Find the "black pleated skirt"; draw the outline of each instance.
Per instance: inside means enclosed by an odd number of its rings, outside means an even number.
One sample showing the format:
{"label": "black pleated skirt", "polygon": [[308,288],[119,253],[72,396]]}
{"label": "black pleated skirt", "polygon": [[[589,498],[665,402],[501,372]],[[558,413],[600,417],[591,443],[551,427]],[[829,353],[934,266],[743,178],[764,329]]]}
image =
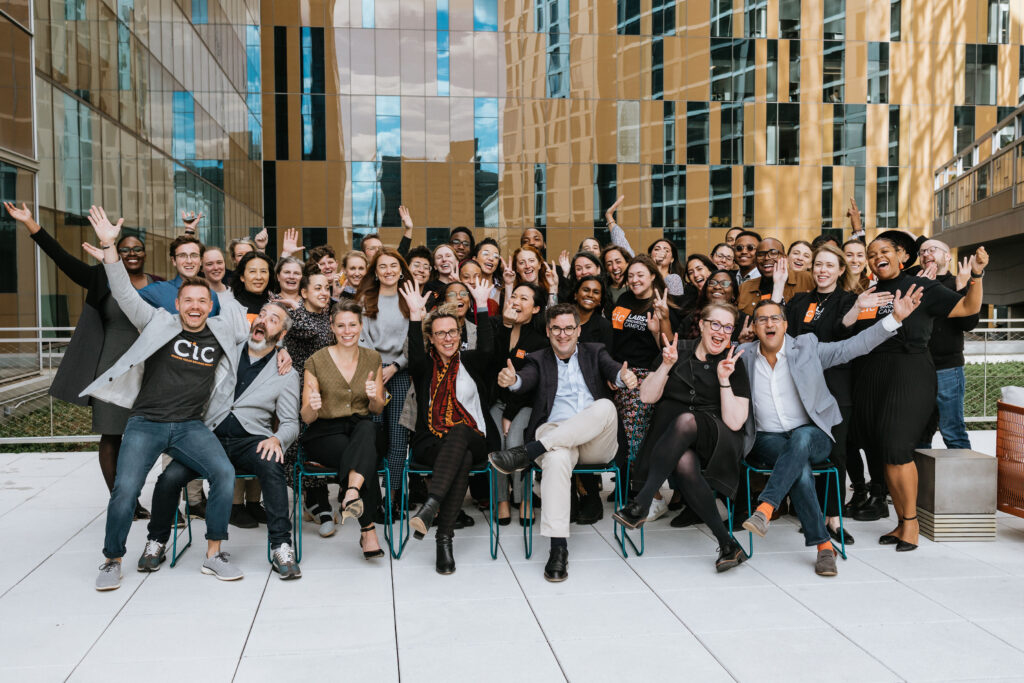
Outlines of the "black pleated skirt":
{"label": "black pleated skirt", "polygon": [[930,353],[881,353],[875,352],[861,358],[855,363],[853,425],[857,438],[868,457],[890,465],[903,465],[913,461],[915,450],[936,405],[937,389],[937,377]]}

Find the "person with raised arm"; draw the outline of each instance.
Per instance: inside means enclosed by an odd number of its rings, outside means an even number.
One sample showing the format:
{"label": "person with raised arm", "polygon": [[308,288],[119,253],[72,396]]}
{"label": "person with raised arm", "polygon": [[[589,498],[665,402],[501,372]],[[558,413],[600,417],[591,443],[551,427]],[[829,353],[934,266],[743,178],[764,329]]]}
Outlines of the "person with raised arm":
{"label": "person with raised arm", "polygon": [[809,271],[793,271],[789,269],[784,246],[778,239],[766,238],[759,243],[756,253],[757,266],[760,276],[745,282],[741,285],[737,297],[738,309],[750,316],[757,301],[770,299],[777,302],[789,301],[795,293],[811,291],[814,287],[813,277]]}
{"label": "person with raised arm", "polygon": [[551,538],[551,550],[544,571],[545,580],[558,583],[568,578],[568,545],[572,470],[578,464],[608,464],[616,452],[618,420],[609,385],[630,389],[636,388],[638,380],[627,364],[615,361],[601,344],[579,344],[580,320],[577,310],[571,304],[556,304],[544,313],[549,347],[528,354],[524,365],[517,369],[510,358],[498,375],[497,384],[515,394],[533,395],[532,409],[522,445],[490,453],[488,457],[494,469],[506,475],[523,470],[535,463],[542,469],[541,497],[544,502],[541,518],[541,535]]}
{"label": "person with raised arm", "polygon": [[405,282],[400,290],[409,309],[408,340],[409,369],[417,396],[416,430],[410,443],[412,463],[432,468],[427,499],[410,519],[410,526],[421,538],[431,526],[436,526],[436,571],[441,574],[454,573],[453,533],[467,490],[469,473],[473,466],[483,462],[488,451],[499,446],[499,432],[486,408],[488,370],[494,349],[492,332],[486,308],[490,287],[485,283],[474,283],[470,289],[481,315],[477,350],[461,351],[461,331],[453,306],[441,304],[428,314],[426,310],[427,296],[419,292],[415,283]]}
{"label": "person with raised arm", "polygon": [[206,403],[224,401],[232,383],[214,380],[236,375],[238,358],[231,351],[248,337],[249,326],[240,307],[228,306],[224,317],[210,318],[214,298],[205,279],[182,275],[173,315],[146,302],[132,285],[114,247],[124,219],[112,225],[101,207],[92,206],[89,215],[100,245],[83,244],[83,249],[103,263],[112,294],[130,321],[141,330],[139,338],[111,367],[83,390],[82,395],[95,397],[131,409],[118,458],[118,469],[107,510],[104,558],[95,586],[102,592],[120,587],[121,563],[135,505],[147,475],[161,453],[165,452],[210,480],[210,492],[206,511],[208,550],[201,570],[222,580],[238,580],[243,574],[220,547],[226,538],[235,472],[219,441],[202,421]]}
{"label": "person with raised arm", "polygon": [[[85,303],[77,325],[49,389],[50,396],[72,403],[91,406],[92,433],[100,434],[98,457],[101,473],[108,490],[113,490],[120,446],[130,411],[126,408],[98,399],[80,397],[81,390],[104,372],[132,346],[140,333],[123,312],[112,295],[103,265],[90,265],[67,252],[57,240],[39,226],[28,207],[23,203],[20,209],[10,202],[3,203],[12,218],[27,228],[31,238],[65,275],[86,291]],[[120,237],[114,247],[121,257],[132,286],[138,291],[159,279],[145,273],[146,246],[137,236],[127,234]],[[151,515],[140,503],[136,502],[134,519],[147,519]]]}
{"label": "person with raised arm", "polygon": [[[684,295],[684,283],[682,270],[679,264],[678,254],[674,245],[666,239],[658,239],[648,247],[648,254],[657,266],[667,289],[670,295],[678,297]],[[611,234],[613,244],[623,249],[631,259],[635,254],[624,231],[617,223],[615,219],[615,212],[625,199],[625,195],[620,195],[617,199],[605,212],[606,221]]]}

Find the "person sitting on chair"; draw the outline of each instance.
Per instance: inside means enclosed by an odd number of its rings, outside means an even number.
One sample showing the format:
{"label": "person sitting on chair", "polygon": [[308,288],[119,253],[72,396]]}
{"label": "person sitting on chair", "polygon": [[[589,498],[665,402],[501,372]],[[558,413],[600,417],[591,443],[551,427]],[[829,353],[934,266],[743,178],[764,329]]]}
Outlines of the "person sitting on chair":
{"label": "person sitting on chair", "polygon": [[[270,302],[265,304],[251,325],[249,338],[235,347],[233,352],[238,358],[236,374],[225,380],[233,385],[233,394],[218,394],[219,400],[210,400],[204,421],[217,437],[237,472],[255,474],[262,488],[273,566],[283,580],[301,578],[301,573],[293,552],[284,466],[284,452],[298,436],[298,414],[299,384],[297,374],[290,366],[282,375],[275,364],[279,342],[291,326],[291,318],[284,303]],[[177,502],[183,487],[198,476],[197,471],[174,459],[161,474],[154,487],[152,516],[148,529],[148,541],[138,563],[139,572],[156,572],[164,560]],[[275,416],[280,420],[277,430],[272,427]]]}
{"label": "person sitting on chair", "polygon": [[802,525],[806,545],[817,547],[816,574],[834,577],[837,573],[835,554],[818,502],[811,467],[827,462],[831,448],[832,428],[842,421],[839,407],[825,383],[824,370],[865,354],[895,334],[901,323],[921,302],[921,290],[912,286],[904,296],[895,295],[892,315],[851,338],[838,342],[820,343],[813,333],[790,337],[786,333],[788,327],[783,304],[768,300],[758,302],[752,315],[758,340],[740,346],[750,384],[753,409],[745,424],[745,444],[749,462],[756,467],[772,470],[767,485],[758,497],[759,506],[743,524],[743,528],[764,538],[774,511],[788,493]]}
{"label": "person sitting on chair", "polygon": [[498,384],[516,393],[534,392],[532,412],[524,434],[525,445],[489,453],[489,461],[496,470],[507,475],[524,469],[535,463],[542,469],[541,496],[544,503],[541,522],[541,535],[551,538],[551,552],[543,574],[552,583],[567,579],[571,475],[576,464],[604,465],[612,459],[617,449],[618,420],[608,383],[630,389],[636,388],[637,379],[626,363],[617,363],[601,343],[579,343],[580,319],[578,311],[570,304],[557,304],[546,311],[545,318],[550,347],[527,354],[527,363],[518,374],[510,360],[498,375]]}

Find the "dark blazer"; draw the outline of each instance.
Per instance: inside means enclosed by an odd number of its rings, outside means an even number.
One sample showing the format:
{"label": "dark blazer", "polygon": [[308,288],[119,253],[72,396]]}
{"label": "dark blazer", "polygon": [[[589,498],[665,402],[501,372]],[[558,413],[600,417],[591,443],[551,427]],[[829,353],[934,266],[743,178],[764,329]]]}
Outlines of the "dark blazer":
{"label": "dark blazer", "polygon": [[[476,385],[486,426],[486,439],[490,450],[497,450],[501,448],[500,433],[490,414],[488,396],[487,380],[494,351],[494,342],[493,331],[486,311],[480,311],[478,315],[477,338],[477,346],[475,350],[464,350],[460,352],[460,363],[467,371]],[[434,360],[426,353],[421,322],[409,320],[408,341],[408,368],[417,398],[416,429],[410,441],[410,445],[432,434],[427,426],[428,420],[430,389]]]}
{"label": "dark blazer", "polygon": [[[89,404],[89,397],[80,396],[81,392],[94,380],[101,369],[98,364],[104,337],[104,326],[100,312],[103,300],[111,294],[105,270],[101,264],[89,265],[67,252],[56,239],[43,229],[30,236],[40,248],[71,281],[86,290],[85,305],[60,365],[51,384],[50,395],[61,400],[84,406]],[[149,276],[150,280],[160,280],[153,276]]]}
{"label": "dark blazer", "polygon": [[[552,347],[527,354],[527,363],[518,374],[522,384],[515,393],[522,394],[533,392],[533,407],[531,416],[524,433],[526,442],[534,440],[537,427],[548,421],[556,395],[558,379],[557,360]],[[578,362],[586,384],[594,399],[611,399],[611,391],[608,386],[608,382],[615,383],[622,364],[614,360],[603,345],[592,343],[578,343]]]}

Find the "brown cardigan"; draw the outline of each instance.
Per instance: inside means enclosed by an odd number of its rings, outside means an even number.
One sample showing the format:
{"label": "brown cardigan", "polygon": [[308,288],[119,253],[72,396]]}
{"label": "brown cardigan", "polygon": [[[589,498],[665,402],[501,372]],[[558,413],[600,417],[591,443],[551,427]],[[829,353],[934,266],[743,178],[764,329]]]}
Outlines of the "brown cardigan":
{"label": "brown cardigan", "polygon": [[[760,285],[763,278],[759,277],[743,283],[740,287],[737,299],[737,305],[741,312],[751,315],[756,304],[763,297],[760,293]],[[809,271],[794,271],[790,270],[787,281],[784,287],[783,297],[787,302],[796,293],[811,291],[815,288],[813,276]]]}

